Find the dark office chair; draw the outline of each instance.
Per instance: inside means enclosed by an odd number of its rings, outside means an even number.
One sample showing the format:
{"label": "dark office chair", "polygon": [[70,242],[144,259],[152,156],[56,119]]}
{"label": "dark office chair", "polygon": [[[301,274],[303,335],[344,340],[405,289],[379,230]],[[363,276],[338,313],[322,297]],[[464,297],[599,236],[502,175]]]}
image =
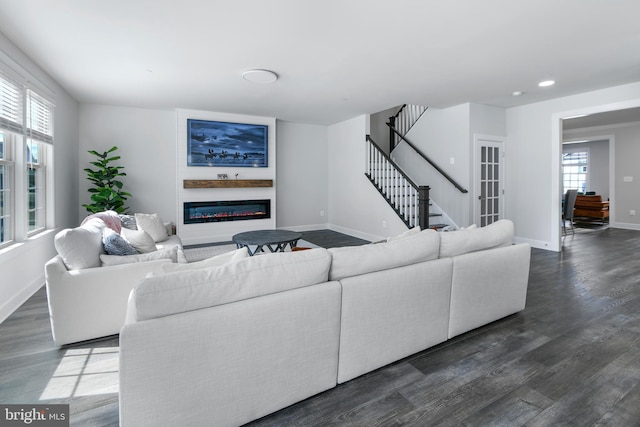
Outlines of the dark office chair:
{"label": "dark office chair", "polygon": [[574,212],[574,208],[577,196],[577,190],[567,190],[564,200],[562,217],[563,235],[567,235],[566,228],[566,221],[568,220],[570,224],[571,228],[572,234],[576,234],[575,233],[573,225]]}

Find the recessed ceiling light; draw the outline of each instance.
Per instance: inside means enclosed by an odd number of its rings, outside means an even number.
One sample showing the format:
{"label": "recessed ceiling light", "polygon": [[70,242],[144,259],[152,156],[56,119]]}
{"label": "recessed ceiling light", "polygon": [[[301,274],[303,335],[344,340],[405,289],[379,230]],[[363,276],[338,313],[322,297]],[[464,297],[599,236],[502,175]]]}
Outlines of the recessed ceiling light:
{"label": "recessed ceiling light", "polygon": [[274,72],[269,70],[259,69],[253,69],[242,72],[242,77],[246,80],[253,83],[260,84],[267,84],[275,82],[278,78],[278,75]]}
{"label": "recessed ceiling light", "polygon": [[544,80],[546,81],[542,81],[537,85],[540,87],[546,87],[551,86],[555,84],[555,81],[553,80]]}
{"label": "recessed ceiling light", "polygon": [[514,91],[513,93],[512,91],[512,96],[516,97],[519,96],[523,95],[525,93],[522,91]]}

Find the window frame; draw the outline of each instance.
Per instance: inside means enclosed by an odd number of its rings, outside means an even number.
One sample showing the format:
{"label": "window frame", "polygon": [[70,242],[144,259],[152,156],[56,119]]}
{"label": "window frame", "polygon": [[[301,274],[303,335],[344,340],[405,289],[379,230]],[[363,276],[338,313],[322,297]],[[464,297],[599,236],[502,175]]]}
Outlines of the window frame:
{"label": "window frame", "polygon": [[[55,107],[53,92],[20,67],[16,68],[11,66],[13,62],[0,51],[0,120],[0,132],[3,136],[3,145],[7,150],[0,162],[4,168],[3,183],[3,194],[10,194],[1,201],[4,205],[0,211],[3,221],[3,232],[0,238],[0,249],[25,241],[54,227],[54,197],[50,192],[53,187],[53,171],[52,167],[53,155]],[[32,149],[37,150],[35,159],[32,155]]]}
{"label": "window frame", "polygon": [[[567,189],[576,189],[580,193],[584,193],[589,187],[590,173],[590,153],[588,147],[582,147],[580,148],[567,148],[563,149],[562,166],[562,174],[563,194],[566,194]],[[586,160],[583,162],[579,162],[575,164],[565,164],[565,159],[567,155],[571,156],[577,153],[585,153]],[[564,168],[574,167],[583,168],[585,170],[574,172],[566,172]],[[566,178],[572,175],[584,175],[584,180]],[[576,186],[571,184],[567,185],[567,183],[572,183],[574,182],[583,183],[584,188],[580,188],[579,184]]]}
{"label": "window frame", "polygon": [[2,195],[0,198],[0,220],[3,224],[0,230],[0,249],[10,245],[15,242],[14,195],[14,181],[15,165],[13,160],[14,136],[8,131],[0,130],[2,148],[2,154],[0,157],[0,165],[4,170],[0,184],[0,192]]}

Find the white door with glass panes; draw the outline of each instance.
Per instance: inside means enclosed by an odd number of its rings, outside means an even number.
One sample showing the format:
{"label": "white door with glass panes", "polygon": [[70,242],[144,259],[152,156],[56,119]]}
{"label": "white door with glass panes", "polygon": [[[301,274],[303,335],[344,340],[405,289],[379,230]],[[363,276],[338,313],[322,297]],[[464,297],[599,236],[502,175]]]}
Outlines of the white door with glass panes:
{"label": "white door with glass panes", "polygon": [[474,180],[475,184],[474,189],[474,221],[477,226],[482,227],[493,223],[503,218],[504,194],[503,178],[504,162],[504,137],[474,135]]}

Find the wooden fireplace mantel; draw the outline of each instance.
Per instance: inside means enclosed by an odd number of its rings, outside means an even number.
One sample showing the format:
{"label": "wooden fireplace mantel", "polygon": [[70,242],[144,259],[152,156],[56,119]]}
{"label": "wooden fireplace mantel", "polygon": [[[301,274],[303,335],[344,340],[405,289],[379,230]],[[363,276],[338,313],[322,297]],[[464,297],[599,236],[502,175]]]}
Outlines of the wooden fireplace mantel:
{"label": "wooden fireplace mantel", "polygon": [[221,180],[183,180],[183,188],[187,189],[218,188],[241,188],[264,187],[273,187],[273,180],[269,179],[225,179]]}

